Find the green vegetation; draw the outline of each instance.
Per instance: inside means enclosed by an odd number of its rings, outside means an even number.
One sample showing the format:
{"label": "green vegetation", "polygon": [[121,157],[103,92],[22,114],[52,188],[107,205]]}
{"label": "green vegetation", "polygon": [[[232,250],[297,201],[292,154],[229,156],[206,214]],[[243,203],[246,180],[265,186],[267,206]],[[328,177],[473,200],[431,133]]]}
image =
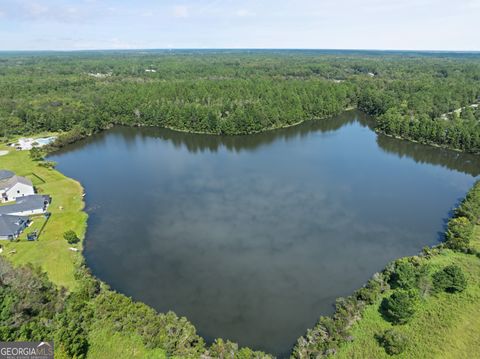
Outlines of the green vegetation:
{"label": "green vegetation", "polygon": [[[477,102],[480,95],[480,62],[478,56],[400,56],[392,54],[320,53],[305,51],[284,51],[220,52],[202,51],[159,52],[134,52],[119,54],[106,52],[44,56],[11,55],[0,58],[0,119],[0,134],[7,138],[17,135],[47,131],[69,132],[57,142],[60,146],[116,124],[139,126],[160,126],[185,131],[219,134],[245,134],[292,125],[305,120],[332,116],[350,107],[357,107],[378,119],[378,130],[391,135],[475,152],[479,149],[480,133],[475,124],[479,117],[479,110],[467,106]],[[155,73],[144,71],[153,68]]]}
{"label": "green vegetation", "polygon": [[339,300],[343,303],[349,303],[347,312],[344,306],[337,305],[337,309],[332,319],[322,317],[314,328],[298,341],[293,353],[294,358],[320,357],[335,354],[339,358],[387,358],[391,355],[396,355],[400,358],[474,358],[480,350],[480,324],[477,319],[480,314],[480,256],[477,249],[480,245],[480,226],[477,222],[480,217],[479,207],[480,182],[477,182],[456,210],[455,215],[449,222],[455,222],[456,218],[465,218],[474,226],[471,238],[467,241],[468,247],[463,246],[452,249],[449,240],[433,248],[425,248],[422,254],[418,256],[403,258],[392,263],[381,272],[376,274],[366,286],[347,298]]}
{"label": "green vegetation", "polygon": [[34,147],[30,150],[30,158],[35,161],[39,161],[43,159],[44,155],[43,151],[40,148]]}
{"label": "green vegetation", "polygon": [[416,291],[412,291],[398,290],[393,292],[391,296],[383,299],[381,306],[381,311],[385,318],[395,324],[403,324],[407,322],[412,318],[415,313],[415,307],[418,300]]}
{"label": "green vegetation", "polygon": [[462,270],[459,266],[455,265],[450,265],[437,272],[433,276],[433,283],[434,289],[438,292],[444,291],[451,293],[460,292],[466,289],[467,283],[465,276]]}
{"label": "green vegetation", "polygon": [[[402,112],[394,106],[378,117],[378,131],[393,136],[429,144],[475,153],[480,153],[480,134],[478,126],[478,122],[480,119],[480,111],[476,110],[476,116],[472,119],[468,118],[431,118],[423,116],[413,116],[409,113]],[[466,110],[462,110],[462,114],[466,112]],[[472,102],[477,100],[472,99]]]}
{"label": "green vegetation", "polygon": [[[139,126],[160,126],[186,131],[219,134],[243,134],[292,125],[304,120],[315,118],[324,118],[337,114],[356,103],[355,85],[346,82],[336,83],[324,76],[347,76],[347,70],[337,70],[335,65],[307,56],[294,57],[271,54],[213,54],[205,53],[172,56],[168,53],[130,55],[125,57],[112,55],[59,57],[53,56],[24,58],[6,57],[0,60],[0,112],[1,122],[0,133],[7,137],[18,134],[37,133],[41,131],[73,131],[71,135],[61,138],[62,144],[116,124]],[[144,72],[155,67],[156,73]],[[17,66],[19,60],[23,66]]]}
{"label": "green vegetation", "polygon": [[73,230],[69,230],[65,232],[63,236],[66,241],[70,244],[75,244],[79,242],[80,242],[80,240],[76,234]]}
{"label": "green vegetation", "polygon": [[393,329],[387,329],[383,334],[378,336],[378,340],[380,344],[384,347],[386,352],[390,355],[395,355],[400,354],[405,351],[406,347],[408,343],[408,338],[401,333]]}
{"label": "green vegetation", "polygon": [[39,237],[45,226],[48,221],[47,217],[43,215],[36,215],[38,216],[33,216],[29,219],[31,219],[31,223],[21,234],[17,240],[20,241],[27,239],[29,233],[30,234],[36,232]]}
{"label": "green vegetation", "polygon": [[[29,263],[39,267],[48,274],[49,279],[57,285],[65,287],[70,290],[74,290],[77,285],[74,275],[77,267],[82,261],[81,253],[70,252],[68,244],[63,237],[64,232],[68,229],[74,230],[80,238],[84,238],[87,215],[83,211],[84,204],[82,198],[83,189],[79,183],[66,177],[57,171],[39,165],[40,162],[31,159],[28,151],[10,151],[7,155],[0,157],[0,167],[25,176],[32,180],[38,192],[52,195],[52,203],[48,209],[51,215],[38,240],[33,242],[25,241],[26,233],[22,234],[19,241],[3,243],[4,249],[3,254],[15,264],[25,264]],[[32,229],[45,220],[35,216],[33,222]],[[0,146],[0,150],[11,150],[6,147]],[[25,232],[31,233],[30,228]]]}

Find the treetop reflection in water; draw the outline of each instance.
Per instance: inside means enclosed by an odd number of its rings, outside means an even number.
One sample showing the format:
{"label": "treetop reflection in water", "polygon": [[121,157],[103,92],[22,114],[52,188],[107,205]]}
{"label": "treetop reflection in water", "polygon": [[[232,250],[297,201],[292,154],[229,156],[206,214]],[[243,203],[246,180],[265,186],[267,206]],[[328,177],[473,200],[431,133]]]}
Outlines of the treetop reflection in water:
{"label": "treetop reflection in water", "polygon": [[480,166],[476,157],[378,136],[369,127],[369,120],[356,112],[348,112],[334,119],[307,122],[299,126],[254,135],[229,137],[188,134],[153,128],[115,128],[71,146],[51,157],[65,174],[81,181],[87,192],[87,208],[90,216],[85,251],[86,260],[94,273],[117,290],[149,304],[160,311],[172,310],[189,318],[207,339],[223,337],[251,347],[282,355],[288,354],[295,340],[314,324],[321,314],[330,314],[336,297],[350,294],[394,258],[417,253],[424,246],[436,243],[449,212],[472,184]]}

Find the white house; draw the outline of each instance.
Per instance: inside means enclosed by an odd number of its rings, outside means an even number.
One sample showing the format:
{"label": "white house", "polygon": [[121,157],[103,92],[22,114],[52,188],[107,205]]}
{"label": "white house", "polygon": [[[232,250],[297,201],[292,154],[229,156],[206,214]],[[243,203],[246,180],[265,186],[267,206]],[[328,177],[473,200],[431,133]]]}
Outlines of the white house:
{"label": "white house", "polygon": [[23,216],[30,216],[35,215],[42,214],[46,213],[47,208],[51,201],[50,196],[46,195],[29,195],[17,199],[16,203],[0,206],[0,215]]}
{"label": "white house", "polygon": [[18,176],[12,172],[4,170],[0,170],[0,202],[4,203],[5,202],[15,201],[19,198],[35,194],[34,189],[32,182],[28,179],[24,177]]}

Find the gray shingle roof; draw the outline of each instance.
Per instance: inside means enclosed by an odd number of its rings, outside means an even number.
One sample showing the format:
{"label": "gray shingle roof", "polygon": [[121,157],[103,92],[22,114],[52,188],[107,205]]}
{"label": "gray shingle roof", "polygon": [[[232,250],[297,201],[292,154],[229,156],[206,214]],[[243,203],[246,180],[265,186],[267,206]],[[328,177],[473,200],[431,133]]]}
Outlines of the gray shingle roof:
{"label": "gray shingle roof", "polygon": [[19,233],[20,230],[24,228],[25,224],[29,219],[26,217],[18,216],[4,215],[0,215],[0,237],[4,237],[13,236]]}
{"label": "gray shingle roof", "polygon": [[13,177],[15,174],[16,173],[6,170],[0,170],[0,181],[2,181],[9,178]]}
{"label": "gray shingle roof", "polygon": [[15,175],[11,177],[3,180],[0,180],[0,190],[6,190],[12,187],[16,184],[18,183],[22,183],[26,185],[33,186],[32,182],[27,178]]}
{"label": "gray shingle roof", "polygon": [[50,197],[46,195],[31,195],[17,198],[16,203],[9,205],[0,206],[0,215],[4,214],[5,215],[16,213],[41,209],[44,210],[46,207],[46,203],[50,203]]}

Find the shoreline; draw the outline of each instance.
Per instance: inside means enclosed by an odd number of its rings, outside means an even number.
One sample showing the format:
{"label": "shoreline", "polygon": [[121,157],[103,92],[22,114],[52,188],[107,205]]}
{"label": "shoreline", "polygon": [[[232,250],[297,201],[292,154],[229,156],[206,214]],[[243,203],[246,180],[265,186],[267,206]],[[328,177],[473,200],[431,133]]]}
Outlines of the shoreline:
{"label": "shoreline", "polygon": [[386,132],[374,130],[376,131],[374,132],[378,134],[376,135],[382,135],[391,138],[399,140],[411,142],[417,144],[428,146],[440,149],[444,149],[461,153],[473,154],[474,155],[479,155],[479,153],[475,152],[466,152],[460,149],[428,142],[422,142],[415,140],[385,133]]}
{"label": "shoreline", "polygon": [[74,129],[58,134],[57,141],[47,146],[43,147],[46,152],[45,156],[55,152],[66,146],[77,142],[81,140],[110,129],[116,126],[122,126],[134,128],[155,128],[166,129],[177,132],[182,133],[198,135],[221,136],[231,137],[238,136],[246,136],[264,133],[266,132],[285,129],[300,125],[309,121],[319,121],[328,119],[342,114],[349,111],[359,110],[356,106],[349,106],[337,114],[329,116],[300,120],[291,124],[269,127],[264,128],[260,130],[247,133],[226,134],[187,130],[170,126],[144,125],[139,124],[135,125],[111,124],[106,127],[90,133],[73,133]]}
{"label": "shoreline", "polygon": [[[358,108],[355,106],[351,106],[346,108],[336,115],[300,120],[291,124],[269,127],[256,131],[248,133],[230,134],[224,134],[196,131],[184,130],[169,126],[132,126],[140,128],[142,127],[155,128],[163,128],[182,133],[195,134],[201,135],[222,136],[247,136],[251,135],[260,134],[266,132],[278,130],[285,129],[300,125],[309,121],[319,121],[331,118],[342,114],[346,112],[355,110]],[[132,127],[131,125],[126,127]]]}

